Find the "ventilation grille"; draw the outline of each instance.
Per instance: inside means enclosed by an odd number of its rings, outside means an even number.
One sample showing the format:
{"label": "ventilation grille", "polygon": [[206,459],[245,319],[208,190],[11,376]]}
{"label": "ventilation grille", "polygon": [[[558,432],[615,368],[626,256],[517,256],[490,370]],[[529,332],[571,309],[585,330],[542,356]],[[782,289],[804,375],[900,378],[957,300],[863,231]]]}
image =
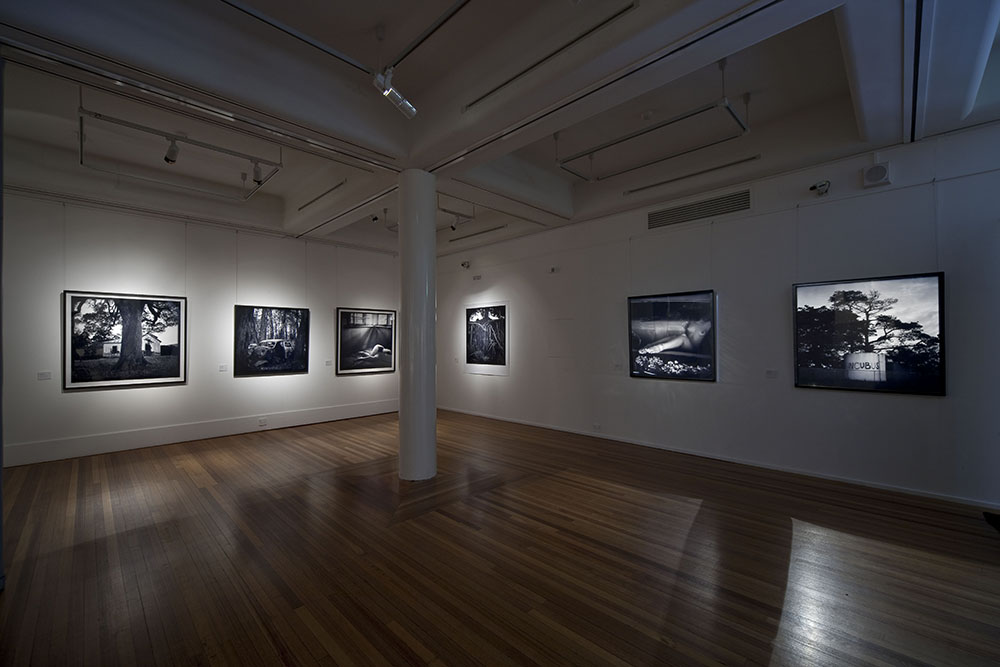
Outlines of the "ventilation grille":
{"label": "ventilation grille", "polygon": [[648,229],[653,229],[684,222],[726,214],[750,209],[750,191],[748,189],[663,210],[648,213]]}

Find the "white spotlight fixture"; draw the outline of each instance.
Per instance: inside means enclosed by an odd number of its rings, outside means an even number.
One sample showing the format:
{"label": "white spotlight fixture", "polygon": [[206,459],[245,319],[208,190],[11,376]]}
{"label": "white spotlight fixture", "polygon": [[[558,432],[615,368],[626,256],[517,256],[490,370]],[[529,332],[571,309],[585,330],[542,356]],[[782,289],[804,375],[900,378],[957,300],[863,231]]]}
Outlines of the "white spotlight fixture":
{"label": "white spotlight fixture", "polygon": [[253,180],[256,185],[262,185],[262,170],[261,166],[258,162],[254,162],[252,172]]}
{"label": "white spotlight fixture", "polygon": [[413,105],[397,90],[392,85],[393,68],[390,67],[383,72],[376,73],[372,84],[381,92],[383,96],[393,103],[406,118],[411,119],[416,115],[417,111]]}
{"label": "white spotlight fixture", "polygon": [[167,150],[164,156],[164,161],[168,164],[175,164],[179,153],[179,148],[177,145],[176,140],[171,139]]}

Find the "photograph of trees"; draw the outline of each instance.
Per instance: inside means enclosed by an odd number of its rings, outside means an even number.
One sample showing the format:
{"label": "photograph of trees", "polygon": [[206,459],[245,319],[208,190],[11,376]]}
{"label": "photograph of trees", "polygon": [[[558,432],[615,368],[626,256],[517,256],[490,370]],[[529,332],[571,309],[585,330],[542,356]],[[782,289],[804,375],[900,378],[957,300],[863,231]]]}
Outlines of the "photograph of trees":
{"label": "photograph of trees", "polygon": [[630,376],[635,377],[715,381],[716,377],[715,350],[715,305],[714,290],[653,296],[629,297],[630,355]]}
{"label": "photograph of trees", "polygon": [[507,338],[506,305],[493,305],[490,306],[466,308],[466,360],[467,364],[498,366],[507,366]]}
{"label": "photograph of trees", "polygon": [[65,332],[64,389],[127,386],[184,382],[186,373],[186,298],[170,297],[99,293],[64,292]]}
{"label": "photograph of trees", "polygon": [[308,309],[249,306],[237,305],[235,309],[235,323],[234,376],[248,376],[308,373],[309,319]]}
{"label": "photograph of trees", "polygon": [[370,310],[337,308],[338,327],[336,375],[390,372],[395,371],[395,322],[396,312],[392,310]]}
{"label": "photograph of trees", "polygon": [[943,274],[930,274],[840,282],[795,285],[796,386],[850,389],[943,395],[945,390],[943,344]]}

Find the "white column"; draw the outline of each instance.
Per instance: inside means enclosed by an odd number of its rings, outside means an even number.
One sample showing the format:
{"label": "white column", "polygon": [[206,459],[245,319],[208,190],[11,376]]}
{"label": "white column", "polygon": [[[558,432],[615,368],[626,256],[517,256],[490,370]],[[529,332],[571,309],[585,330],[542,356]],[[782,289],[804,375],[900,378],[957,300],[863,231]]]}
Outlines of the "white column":
{"label": "white column", "polygon": [[399,414],[400,447],[399,452],[399,478],[406,480],[430,479],[436,475],[436,354],[435,323],[436,301],[436,176],[423,170],[407,169],[399,175],[399,228],[401,291],[401,305],[398,340],[400,381]]}

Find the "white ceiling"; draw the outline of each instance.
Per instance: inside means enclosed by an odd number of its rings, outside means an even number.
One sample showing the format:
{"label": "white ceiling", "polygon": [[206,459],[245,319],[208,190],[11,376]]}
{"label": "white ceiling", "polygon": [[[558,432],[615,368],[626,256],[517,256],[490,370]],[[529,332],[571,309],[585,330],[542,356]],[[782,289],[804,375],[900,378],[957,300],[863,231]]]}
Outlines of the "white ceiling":
{"label": "white ceiling", "polygon": [[[995,47],[1000,0],[968,0],[959,7],[943,0],[681,0],[642,3],[629,0],[456,0],[286,3],[275,0],[36,1],[0,5],[0,42],[8,65],[5,79],[6,186],[178,214],[197,219],[276,234],[392,251],[397,247],[396,180],[401,168],[427,168],[439,177],[438,253],[443,254],[721,187],[773,173],[1000,118],[1000,62]],[[412,121],[399,114],[372,85],[373,74],[395,63],[393,83],[419,110]],[[281,164],[268,179],[254,192],[252,159]],[[181,148],[176,165],[162,161],[171,136]]]}

